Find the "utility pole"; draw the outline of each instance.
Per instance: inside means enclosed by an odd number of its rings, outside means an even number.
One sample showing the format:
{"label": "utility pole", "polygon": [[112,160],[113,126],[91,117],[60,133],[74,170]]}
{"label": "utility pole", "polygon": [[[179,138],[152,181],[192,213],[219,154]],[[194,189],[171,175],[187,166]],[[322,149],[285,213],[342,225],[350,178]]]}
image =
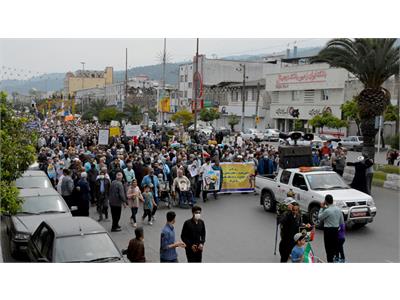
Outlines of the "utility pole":
{"label": "utility pole", "polygon": [[257,123],[258,113],[259,104],[260,92],[260,84],[258,81],[257,86],[257,91],[256,106],[255,116],[256,116],[255,127],[257,130],[258,121]]}
{"label": "utility pole", "polygon": [[121,110],[123,109],[124,105],[127,101],[128,97],[128,51],[126,47],[126,61],[125,68],[126,66],[125,71],[125,96],[124,103],[121,108]]}
{"label": "utility pole", "polygon": [[[200,79],[198,73],[198,58],[199,42],[199,38],[197,38],[196,45],[197,45],[196,48],[195,67],[195,72],[193,78],[193,83],[195,83],[195,85],[191,85],[195,88],[194,92],[194,108],[195,112],[194,125],[194,130],[196,133],[197,127],[197,104],[198,98],[197,100],[198,95],[199,81]],[[196,78],[197,76],[197,80]]]}
{"label": "utility pole", "polygon": [[[84,74],[85,68],[84,70],[85,62],[81,62],[82,66],[82,91],[84,88]],[[83,105],[83,96],[82,94],[81,103],[81,115],[83,115],[84,106]],[[83,94],[83,91],[82,92]]]}

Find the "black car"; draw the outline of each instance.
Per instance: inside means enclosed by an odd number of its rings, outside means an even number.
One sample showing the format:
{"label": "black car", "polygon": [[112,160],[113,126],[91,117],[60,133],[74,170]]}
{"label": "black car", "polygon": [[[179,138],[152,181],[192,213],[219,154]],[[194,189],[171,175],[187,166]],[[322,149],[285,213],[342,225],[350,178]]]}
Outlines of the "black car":
{"label": "black car", "polygon": [[34,232],[40,223],[44,220],[68,216],[72,216],[70,210],[64,200],[58,192],[51,188],[33,188],[29,189],[21,189],[19,195],[23,200],[22,209],[15,215],[5,214],[6,231],[9,238],[11,256],[16,257],[25,252],[30,235]]}
{"label": "black car", "polygon": [[125,262],[123,257],[108,233],[99,223],[88,217],[71,217],[69,218],[64,218],[47,220],[42,222],[29,240],[27,252],[30,261],[35,262],[77,263],[78,262]]}

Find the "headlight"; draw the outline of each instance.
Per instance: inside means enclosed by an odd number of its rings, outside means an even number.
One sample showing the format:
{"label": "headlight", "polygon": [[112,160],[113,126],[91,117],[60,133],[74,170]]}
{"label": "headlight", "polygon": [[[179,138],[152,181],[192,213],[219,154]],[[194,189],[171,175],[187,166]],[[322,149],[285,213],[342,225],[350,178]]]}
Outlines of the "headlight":
{"label": "headlight", "polygon": [[366,200],[368,201],[366,202],[368,206],[375,206],[375,203],[373,199],[368,199],[370,200]]}
{"label": "headlight", "polygon": [[16,233],[14,238],[17,240],[25,240],[29,239],[30,235],[31,234],[23,233]]}
{"label": "headlight", "polygon": [[346,208],[347,206],[346,202],[341,200],[336,200],[335,203],[336,206],[342,208]]}

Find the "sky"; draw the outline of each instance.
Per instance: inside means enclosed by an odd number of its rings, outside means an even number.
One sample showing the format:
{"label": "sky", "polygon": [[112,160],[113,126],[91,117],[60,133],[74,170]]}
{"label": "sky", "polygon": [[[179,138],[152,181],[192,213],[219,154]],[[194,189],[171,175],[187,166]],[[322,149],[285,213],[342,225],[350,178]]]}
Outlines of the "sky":
{"label": "sky", "polygon": [[[0,39],[0,71],[9,68],[16,69],[15,73],[20,73],[26,75],[59,72],[75,71],[82,68],[81,62],[85,62],[85,70],[102,70],[107,66],[113,66],[115,71],[125,69],[125,48],[128,48],[128,67],[142,66],[160,63],[163,49],[163,38],[142,39],[144,38],[119,39],[49,39]],[[328,39],[317,38],[307,39],[300,38],[296,39],[256,38],[246,39],[218,38],[200,38],[199,43],[199,54],[204,54],[208,57],[221,57],[233,55],[252,54],[263,54],[284,51],[288,45],[292,49],[295,42],[299,48],[324,45]],[[196,47],[196,39],[182,38],[167,38],[167,54],[169,62],[180,62],[190,60],[195,55]]]}

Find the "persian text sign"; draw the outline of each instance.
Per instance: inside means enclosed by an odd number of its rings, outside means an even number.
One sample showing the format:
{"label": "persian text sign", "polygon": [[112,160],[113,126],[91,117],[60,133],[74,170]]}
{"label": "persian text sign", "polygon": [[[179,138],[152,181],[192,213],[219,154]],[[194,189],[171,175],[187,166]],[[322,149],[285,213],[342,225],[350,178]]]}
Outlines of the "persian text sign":
{"label": "persian text sign", "polygon": [[99,130],[98,140],[98,144],[101,145],[108,145],[109,137],[109,130],[105,129],[106,130]]}
{"label": "persian text sign", "polygon": [[254,187],[255,172],[253,163],[221,163],[220,165],[222,169],[223,173],[222,189],[221,190],[222,193],[243,192],[254,192]]}
{"label": "persian text sign", "polygon": [[276,83],[278,85],[286,84],[301,83],[305,83],[322,82],[326,81],[327,75],[326,71],[322,70],[317,70],[319,71],[314,71],[304,72],[298,73],[300,72],[285,74],[279,74],[277,78]]}

